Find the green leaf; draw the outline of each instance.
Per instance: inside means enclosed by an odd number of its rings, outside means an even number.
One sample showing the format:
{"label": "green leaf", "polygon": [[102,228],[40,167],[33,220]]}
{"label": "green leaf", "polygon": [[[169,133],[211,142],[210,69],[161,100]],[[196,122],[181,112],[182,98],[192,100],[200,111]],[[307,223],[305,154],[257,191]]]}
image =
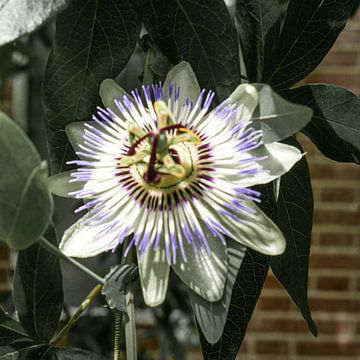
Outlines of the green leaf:
{"label": "green leaf", "polygon": [[311,119],[312,115],[312,111],[310,107],[294,104],[289,102],[273,91],[270,86],[263,84],[253,84],[256,88],[258,92],[259,105],[255,110],[252,120],[253,120],[252,127],[263,130],[263,139],[264,143],[269,143],[279,141],[293,135],[303,129]]}
{"label": "green leaf", "polygon": [[235,282],[232,295],[226,323],[223,334],[217,343],[213,345],[207,342],[203,335],[200,333],[201,346],[203,351],[204,359],[208,360],[223,359],[235,359],[246,332],[247,325],[250,320],[258,298],[260,295],[269,267],[269,257],[256,252],[248,248]]}
{"label": "green leaf", "polygon": [[56,357],[56,359],[61,360],[106,360],[105,358],[99,355],[89,351],[81,349],[73,348],[53,348],[53,353]]}
{"label": "green leaf", "polygon": [[138,275],[137,269],[136,265],[132,264],[124,264],[113,267],[109,273],[105,277],[105,283],[102,290],[102,294],[105,295],[107,303],[111,309],[115,309],[126,314],[127,312],[125,294],[125,288],[128,283],[134,280]]}
{"label": "green leaf", "polygon": [[[61,313],[63,301],[62,276],[58,258],[48,252],[38,244],[34,244],[29,248],[19,252],[15,272],[13,284],[13,298],[15,307],[22,325],[29,335],[35,338],[47,341],[52,337],[58,325],[58,321]],[[55,245],[56,243],[56,236],[53,227],[49,227],[44,236]]]}
{"label": "green leaf", "polygon": [[141,10],[143,14],[143,20],[148,31],[153,39],[164,53],[174,63],[178,63],[183,60],[189,62],[198,77],[199,82],[202,87],[215,91],[220,100],[225,99],[240,82],[240,67],[237,38],[233,22],[223,1],[183,0],[168,1],[150,0],[142,3]]}
{"label": "green leaf", "polygon": [[332,85],[318,84],[312,84],[286,91],[282,94],[291,101],[309,106],[313,109],[314,114],[312,120],[303,131],[316,145],[324,155],[336,161],[360,163],[360,98],[346,89]]}
{"label": "green leaf", "polygon": [[80,191],[84,186],[85,182],[81,182],[77,181],[69,182],[75,179],[71,175],[72,171],[64,172],[48,177],[48,185],[49,191],[58,196],[63,197],[71,198],[75,196],[69,195],[69,193],[76,191]]}
{"label": "green leaf", "polygon": [[276,89],[282,89],[290,87],[307,76],[311,71],[315,69],[333,45],[337,37],[344,27],[350,15],[353,4],[353,0],[315,0],[311,1],[291,0],[288,5],[287,12],[284,24],[282,28],[280,39],[280,46],[277,55],[273,57],[272,65],[269,69],[269,72],[264,76],[263,81],[270,84]]}
{"label": "green leaf", "polygon": [[2,1],[0,8],[0,16],[1,20],[0,25],[0,46],[15,40],[25,34],[31,33],[62,11],[68,4],[71,0],[55,0],[51,1],[41,0],[32,1],[12,0]]}
{"label": "green leaf", "polygon": [[44,232],[48,225],[53,209],[52,199],[47,188],[47,168],[46,163],[41,163],[40,157],[33,145],[22,130],[10,119],[2,113],[0,113],[0,167],[2,171],[0,179],[0,239],[6,242],[12,247],[16,249],[23,249],[35,242]]}
{"label": "green leaf", "polygon": [[117,1],[105,0],[87,0],[85,1],[72,1],[69,7],[57,18],[55,39],[47,65],[44,81],[44,100],[49,136],[50,155],[52,166],[52,173],[59,173],[66,169],[66,161],[76,158],[75,157],[64,131],[66,125],[73,122],[90,118],[100,100],[98,92],[101,81],[108,77],[116,77],[120,72],[127,62],[136,44],[140,30],[140,20],[136,13],[130,0]]}
{"label": "green leaf", "polygon": [[[313,321],[311,315],[307,297],[308,273],[313,211],[313,197],[309,172],[307,162],[304,156],[293,168],[290,172],[281,177],[279,196],[276,207],[277,215],[277,224],[285,236],[287,245],[284,254],[271,258],[270,262],[272,270],[279,281],[285,287],[304,317],[312,334],[316,337],[317,333],[316,326]],[[300,144],[294,139],[288,139],[287,143],[302,150]]]}
{"label": "green leaf", "polygon": [[203,335],[210,344],[216,343],[222,335],[226,320],[234,284],[236,280],[238,273],[246,252],[246,247],[228,238],[227,251],[229,265],[226,277],[226,283],[224,293],[222,299],[216,302],[209,302],[189,289],[190,302],[194,311],[197,322]]}
{"label": "green leaf", "polygon": [[1,307],[0,309],[0,346],[8,345],[20,339],[24,339],[28,337],[27,333],[22,326],[20,322],[16,321],[9,316]]}
{"label": "green leaf", "polygon": [[237,0],[235,13],[239,30],[239,34],[247,76],[250,82],[259,82],[263,80],[264,69],[271,59],[278,44],[280,33],[280,6],[278,1],[268,0]]}

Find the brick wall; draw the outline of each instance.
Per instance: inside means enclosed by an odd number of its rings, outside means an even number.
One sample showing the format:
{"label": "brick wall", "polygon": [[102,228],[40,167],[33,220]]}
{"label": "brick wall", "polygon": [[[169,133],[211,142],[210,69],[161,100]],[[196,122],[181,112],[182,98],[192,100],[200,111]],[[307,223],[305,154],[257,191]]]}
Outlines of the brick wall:
{"label": "brick wall", "polygon": [[[360,359],[360,167],[352,164],[338,163],[325,158],[305,136],[299,136],[300,140],[307,152],[313,184],[315,203],[314,223],[310,264],[309,292],[311,308],[319,331],[318,338],[312,338],[300,314],[274,276],[270,274],[250,324],[246,339],[238,358],[242,360],[285,360]],[[347,88],[360,95],[360,11],[355,18],[350,21],[333,48],[313,74],[309,76],[306,82],[319,82],[332,83]]]}

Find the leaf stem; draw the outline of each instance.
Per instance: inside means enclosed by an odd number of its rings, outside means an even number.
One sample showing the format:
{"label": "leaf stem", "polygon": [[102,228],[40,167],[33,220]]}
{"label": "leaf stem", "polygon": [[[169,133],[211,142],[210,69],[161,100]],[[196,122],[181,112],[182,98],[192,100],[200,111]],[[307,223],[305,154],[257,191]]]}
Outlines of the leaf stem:
{"label": "leaf stem", "polygon": [[102,288],[102,285],[98,284],[93,289],[88,295],[66,324],[54,337],[51,341],[50,344],[55,344],[64,337],[75,324],[83,313],[87,310],[90,305],[94,300],[101,292]]}
{"label": "leaf stem", "polygon": [[49,242],[46,238],[42,237],[38,240],[39,244],[47,250],[52,253],[59,258],[75,267],[99,283],[103,285],[105,282],[103,278],[96,274],[88,268],[80,263],[74,259],[67,256],[63,253],[55,246]]}

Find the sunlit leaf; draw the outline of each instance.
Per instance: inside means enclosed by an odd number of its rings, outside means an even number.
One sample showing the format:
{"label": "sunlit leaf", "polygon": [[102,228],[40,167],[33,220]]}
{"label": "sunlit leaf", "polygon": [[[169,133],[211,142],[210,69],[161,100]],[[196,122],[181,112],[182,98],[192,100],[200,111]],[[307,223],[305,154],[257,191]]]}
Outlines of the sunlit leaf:
{"label": "sunlit leaf", "polygon": [[293,102],[309,106],[313,109],[314,114],[312,120],[304,129],[304,133],[313,141],[323,154],[332,159],[338,161],[360,163],[360,98],[348,90],[343,88],[332,85],[320,84],[311,84],[297,88],[285,91],[283,94],[286,98]]}
{"label": "sunlit leaf", "polygon": [[52,199],[47,187],[47,167],[46,163],[41,163],[40,157],[33,145],[22,130],[10,119],[5,115],[0,112],[0,167],[2,170],[0,180],[0,240],[7,242],[10,246],[16,249],[23,249],[35,242],[45,231],[51,218],[53,206]]}
{"label": "sunlit leaf", "polygon": [[70,0],[54,0],[50,1],[42,0],[31,1],[15,0],[5,0],[0,3],[0,16],[1,20],[0,25],[0,45],[16,40],[18,37],[32,32],[59,13],[69,4]]}

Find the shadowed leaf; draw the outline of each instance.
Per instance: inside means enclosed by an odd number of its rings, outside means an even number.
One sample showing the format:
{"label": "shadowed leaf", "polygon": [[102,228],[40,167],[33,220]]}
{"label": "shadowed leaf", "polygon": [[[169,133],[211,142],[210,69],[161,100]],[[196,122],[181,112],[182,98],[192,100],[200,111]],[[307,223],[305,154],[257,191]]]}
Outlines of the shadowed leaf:
{"label": "shadowed leaf", "polygon": [[360,98],[348,90],[343,88],[332,85],[320,84],[311,84],[283,92],[284,96],[291,101],[312,107],[314,114],[312,120],[306,127],[303,132],[312,140],[324,155],[336,161],[360,163]]}
{"label": "shadowed leaf", "polygon": [[[15,307],[22,325],[29,335],[37,339],[48,341],[53,335],[57,327],[62,308],[63,301],[62,276],[58,258],[53,255],[36,243],[27,249],[19,252],[15,272],[13,284],[13,298]],[[51,226],[43,236],[56,245],[56,236],[53,228]]]}
{"label": "shadowed leaf", "polygon": [[127,62],[136,44],[140,30],[140,20],[134,10],[130,0],[117,1],[105,0],[88,0],[84,1],[73,1],[69,7],[57,18],[55,38],[46,68],[43,91],[49,138],[50,155],[53,173],[62,172],[66,167],[66,161],[76,158],[64,131],[66,125],[75,121],[88,120],[100,101],[98,93],[101,81],[108,77],[114,77],[118,75]]}
{"label": "shadowed leaf", "polygon": [[204,1],[200,0],[179,0],[173,1],[151,0],[143,3],[141,9],[146,27],[154,41],[158,44],[161,50],[175,63],[185,60],[190,63],[202,87],[216,91],[220,100],[225,99],[240,82],[240,68],[235,27],[223,0]]}
{"label": "shadowed leaf", "polygon": [[[304,156],[288,173],[282,176],[280,184],[279,197],[276,205],[277,215],[277,224],[283,233],[286,239],[286,249],[283,255],[272,257],[270,261],[271,268],[275,275],[288,292],[295,303],[299,308],[313,335],[317,336],[317,330],[311,316],[307,295],[308,279],[309,259],[313,211],[313,198],[310,177],[307,162]],[[285,142],[290,145],[295,146],[302,150],[298,142],[294,139],[289,139]]]}
{"label": "shadowed leaf", "polygon": [[270,84],[276,89],[282,89],[290,87],[307,76],[310,72],[316,68],[333,45],[337,37],[344,27],[350,15],[353,5],[353,0],[315,0],[311,1],[291,0],[288,5],[286,17],[282,29],[279,43],[280,45],[278,52],[273,58],[272,65],[269,69],[268,73],[264,75],[263,81]]}

